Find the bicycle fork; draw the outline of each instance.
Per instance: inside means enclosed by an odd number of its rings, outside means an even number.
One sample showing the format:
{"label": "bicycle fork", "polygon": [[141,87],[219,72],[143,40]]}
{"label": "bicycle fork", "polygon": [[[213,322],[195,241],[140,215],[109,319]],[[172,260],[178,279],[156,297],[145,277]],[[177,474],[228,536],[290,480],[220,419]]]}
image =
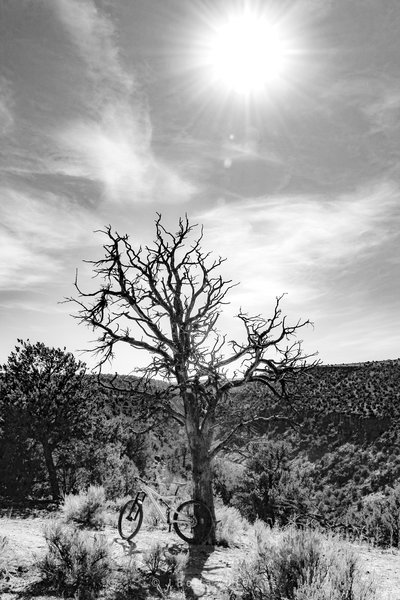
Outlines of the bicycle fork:
{"label": "bicycle fork", "polygon": [[166,511],[166,515],[168,527],[168,532],[171,533],[172,527],[171,521],[170,518],[170,511],[171,513],[169,506]]}
{"label": "bicycle fork", "polygon": [[[142,505],[146,496],[145,492],[141,491],[138,491],[136,495],[135,501],[132,503],[132,507],[128,514],[127,519],[129,521],[135,521],[137,518],[139,513],[139,509],[137,507],[143,506]],[[136,508],[136,512],[132,518],[132,513],[133,513]]]}

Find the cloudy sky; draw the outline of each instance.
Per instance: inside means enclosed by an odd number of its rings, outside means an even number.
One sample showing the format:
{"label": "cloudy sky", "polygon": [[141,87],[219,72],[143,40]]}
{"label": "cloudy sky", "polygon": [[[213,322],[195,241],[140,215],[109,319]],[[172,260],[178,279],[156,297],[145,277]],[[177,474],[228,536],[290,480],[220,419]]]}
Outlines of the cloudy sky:
{"label": "cloudy sky", "polygon": [[[228,258],[222,274],[241,283],[232,292],[221,326],[233,335],[238,334],[233,316],[240,308],[267,316],[276,295],[286,293],[284,309],[292,320],[308,317],[316,326],[303,334],[307,351],[318,351],[323,363],[390,359],[400,357],[400,6],[398,0],[262,0],[191,0],[0,0],[0,299],[1,317],[0,362],[4,362],[19,337],[75,351],[87,347],[94,334],[72,319],[73,306],[59,303],[72,293],[76,267],[83,288],[91,275],[83,259],[100,258],[103,237],[94,231],[108,224],[138,243],[152,242],[156,211],[161,212],[166,224],[174,228],[181,214],[205,226],[205,246]],[[240,33],[243,15],[268,26],[278,38],[281,57],[252,56],[258,86],[250,76],[244,83],[238,80],[247,42]],[[216,49],[228,24],[235,22],[237,39],[224,61],[217,64]],[[141,359],[125,349],[110,368],[129,372]]]}

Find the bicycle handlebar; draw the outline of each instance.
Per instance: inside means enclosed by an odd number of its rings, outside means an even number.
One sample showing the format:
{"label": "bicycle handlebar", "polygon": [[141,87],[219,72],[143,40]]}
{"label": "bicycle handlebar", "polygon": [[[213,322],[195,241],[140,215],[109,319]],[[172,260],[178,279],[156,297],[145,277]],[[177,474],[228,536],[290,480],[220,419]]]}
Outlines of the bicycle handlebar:
{"label": "bicycle handlebar", "polygon": [[134,476],[134,479],[139,480],[143,483],[147,485],[148,485],[148,481],[147,483],[145,480],[138,476]]}
{"label": "bicycle handlebar", "polygon": [[[178,488],[182,486],[184,486],[188,484],[188,482],[171,482],[171,485],[176,485],[177,487]],[[150,484],[139,476],[134,476],[134,479],[140,481],[146,485],[148,485]],[[154,485],[160,485],[156,482],[155,482],[151,484]],[[176,494],[178,490],[179,489],[177,489]]]}

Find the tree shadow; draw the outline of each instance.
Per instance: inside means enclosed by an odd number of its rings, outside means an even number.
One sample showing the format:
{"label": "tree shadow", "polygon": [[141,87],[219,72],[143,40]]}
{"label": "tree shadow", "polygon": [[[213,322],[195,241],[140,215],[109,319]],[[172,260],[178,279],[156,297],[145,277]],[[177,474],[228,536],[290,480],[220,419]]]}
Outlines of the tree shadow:
{"label": "tree shadow", "polygon": [[[34,581],[26,582],[21,580],[16,590],[14,581],[14,585],[10,585],[8,589],[1,589],[1,592],[6,593],[6,592],[10,593],[15,600],[32,600],[37,597],[44,598],[49,597],[53,598],[58,595],[57,590],[46,581],[40,578],[36,578]],[[2,596],[0,592],[0,599]]]}
{"label": "tree shadow", "polygon": [[35,582],[30,584],[24,589],[16,593],[15,598],[18,600],[29,600],[35,597],[42,596],[50,595],[53,590],[50,589],[48,585],[47,585],[42,582]]}
{"label": "tree shadow", "polygon": [[[184,569],[183,593],[186,599],[193,600],[207,596],[211,587],[215,592],[216,583],[212,578],[212,574],[225,567],[219,566],[207,566],[207,562],[216,549],[215,545],[187,545],[181,542],[177,542],[172,544],[168,544],[168,552],[172,554],[187,554],[187,560]],[[143,549],[133,541],[128,541],[117,537],[112,540],[123,550],[125,556],[129,558],[139,555],[143,553]]]}
{"label": "tree shadow", "polygon": [[143,551],[139,550],[137,545],[134,541],[130,541],[122,539],[118,537],[114,537],[116,538],[113,538],[112,543],[114,543],[121,547],[123,551],[125,556],[130,557],[131,557],[137,554],[141,554],[142,552]]}
{"label": "tree shadow", "polygon": [[196,599],[206,595],[211,582],[207,578],[206,574],[213,569],[205,566],[209,558],[213,553],[215,549],[215,545],[189,545],[188,558],[185,569],[185,575],[184,590],[185,598],[192,599]]}

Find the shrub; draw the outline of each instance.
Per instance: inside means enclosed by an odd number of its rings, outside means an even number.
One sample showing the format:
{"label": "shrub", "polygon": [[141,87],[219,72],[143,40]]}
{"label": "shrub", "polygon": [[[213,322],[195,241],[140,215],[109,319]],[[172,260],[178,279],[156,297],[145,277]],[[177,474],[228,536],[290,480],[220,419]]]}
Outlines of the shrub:
{"label": "shrub", "polygon": [[135,564],[130,563],[129,567],[123,571],[118,580],[113,598],[113,600],[145,600],[148,596],[148,585],[144,578],[143,574],[139,570]]}
{"label": "shrub", "polygon": [[225,457],[217,457],[214,462],[213,467],[213,483],[215,494],[220,497],[225,504],[231,503],[240,482],[243,477],[244,466]]}
{"label": "shrub", "polygon": [[8,537],[4,536],[0,536],[0,579],[7,574],[7,564],[8,560],[6,555],[9,543]]}
{"label": "shrub", "polygon": [[237,546],[242,542],[243,538],[249,527],[248,522],[244,519],[236,508],[229,506],[222,505],[216,507],[216,518],[217,522],[216,533],[216,537],[217,545],[228,547]]}
{"label": "shrub", "polygon": [[371,585],[361,582],[355,557],[344,544],[333,538],[323,537],[319,532],[308,530],[297,530],[292,527],[273,536],[258,524],[256,532],[257,551],[254,557],[240,565],[237,579],[229,590],[230,598],[245,600],[283,600],[355,600],[372,600],[376,597]]}
{"label": "shrub", "polygon": [[187,555],[182,553],[174,553],[168,549],[168,546],[156,543],[145,553],[143,558],[144,566],[144,572],[149,579],[151,584],[159,593],[163,590],[182,589],[185,575],[185,569],[187,561]]}
{"label": "shrub", "polygon": [[74,524],[78,526],[96,529],[101,529],[105,523],[104,511],[106,502],[104,488],[99,486],[90,486],[85,494],[83,491],[76,495],[72,494],[65,496],[64,503],[62,507],[65,522]]}
{"label": "shrub", "polygon": [[105,436],[107,428],[111,427],[111,421],[105,420],[85,441],[73,440],[61,447],[57,453],[57,467],[65,494],[76,493],[82,489],[87,489],[89,485],[103,485],[108,498],[114,498],[128,493],[134,476],[138,474],[138,470],[133,461],[124,455],[125,448],[118,436],[120,432],[116,431],[114,435],[115,442],[107,442]]}
{"label": "shrub", "polygon": [[356,531],[363,537],[381,547],[388,547],[393,546],[400,547],[400,484],[394,488],[387,488],[386,493],[372,494],[364,498],[357,508],[354,507],[348,510],[346,517],[346,525]]}
{"label": "shrub", "polygon": [[161,523],[161,519],[159,514],[154,505],[147,500],[144,511],[143,510],[144,516],[144,522],[148,527],[150,529],[154,529],[158,527]]}
{"label": "shrub", "polygon": [[64,525],[60,523],[54,522],[47,527],[44,534],[48,547],[48,551],[44,558],[39,564],[39,570],[50,588],[54,589],[63,594],[69,594],[80,600],[89,600],[97,597],[98,592],[105,587],[111,571],[111,559],[108,544],[102,536],[89,536],[81,531]]}
{"label": "shrub", "polygon": [[251,444],[249,448],[250,456],[245,470],[238,486],[232,502],[246,518],[253,522],[258,518],[263,520],[273,526],[274,524],[285,525],[294,521],[306,522],[311,509],[308,491],[310,487],[308,471],[311,467],[307,461],[303,463],[291,459],[292,447],[288,442],[282,442],[272,441],[267,438],[261,444]]}
{"label": "shrub", "polygon": [[113,596],[113,600],[143,600],[158,597],[165,599],[182,597],[182,591],[184,583],[184,573],[187,560],[187,556],[182,553],[173,553],[167,546],[157,543],[152,546],[143,556],[143,568],[138,568],[136,564],[131,562],[128,568],[124,570],[120,576]]}

